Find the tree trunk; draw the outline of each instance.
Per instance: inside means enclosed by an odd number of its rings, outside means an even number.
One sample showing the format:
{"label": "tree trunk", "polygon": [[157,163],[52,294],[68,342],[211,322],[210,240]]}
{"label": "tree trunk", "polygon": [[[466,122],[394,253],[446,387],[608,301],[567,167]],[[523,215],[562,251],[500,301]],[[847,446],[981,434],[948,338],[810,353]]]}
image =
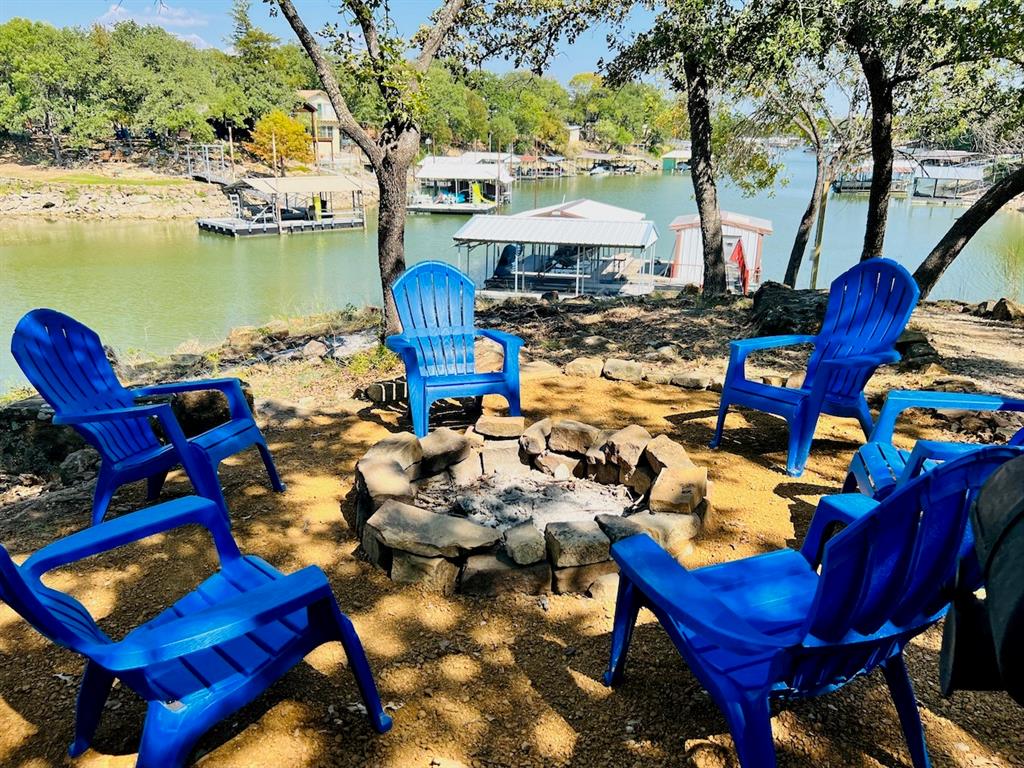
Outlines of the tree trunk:
{"label": "tree trunk", "polygon": [[52,149],[54,154],[55,162],[59,165],[63,164],[61,148],[59,140],[53,128],[50,112],[48,110],[44,116],[44,127],[51,141]]}
{"label": "tree trunk", "polygon": [[382,334],[387,335],[401,333],[401,327],[391,287],[405,269],[404,244],[404,232],[406,217],[408,164],[396,163],[391,155],[386,155],[381,167],[376,172],[380,197],[378,213],[378,256],[382,287],[384,312]]}
{"label": "tree trunk", "polygon": [[690,174],[694,189],[700,220],[704,260],[703,291],[704,295],[721,295],[727,292],[721,220],[712,160],[712,129],[709,84],[704,68],[693,57],[685,56],[684,61],[684,70],[687,86],[687,107],[691,133],[691,147]]}
{"label": "tree trunk", "polygon": [[815,149],[816,161],[816,174],[812,194],[799,224],[783,281],[785,285],[795,289],[798,275],[810,236],[818,206],[819,200],[822,195],[826,171],[826,160],[823,148],[819,146]]}
{"label": "tree trunk", "polygon": [[921,299],[926,299],[942,275],[980,228],[1004,205],[1016,196],[1024,193],[1024,166],[1018,168],[991,187],[969,208],[955,222],[914,273],[914,277],[921,291]]}
{"label": "tree trunk", "polygon": [[893,169],[892,123],[894,110],[892,88],[885,71],[884,63],[875,51],[863,50],[859,53],[863,71],[869,87],[872,117],[871,128],[871,144],[873,164],[866,228],[861,260],[882,256],[886,228]]}

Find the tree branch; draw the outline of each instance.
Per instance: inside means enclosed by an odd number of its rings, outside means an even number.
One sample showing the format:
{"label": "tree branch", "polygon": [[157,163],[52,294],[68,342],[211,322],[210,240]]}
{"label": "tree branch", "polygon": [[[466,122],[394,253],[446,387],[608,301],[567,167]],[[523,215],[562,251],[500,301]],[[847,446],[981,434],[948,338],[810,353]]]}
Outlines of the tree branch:
{"label": "tree branch", "polygon": [[375,167],[383,160],[383,152],[357,121],[347,105],[331,66],[319,44],[303,22],[295,8],[292,0],[276,0],[282,14],[287,20],[312,61],[339,120],[339,128],[360,147]]}
{"label": "tree branch", "polygon": [[380,61],[380,49],[378,33],[373,15],[365,3],[360,0],[347,0],[347,4],[360,27],[367,47],[367,52],[374,61]]}
{"label": "tree branch", "polygon": [[445,39],[451,31],[465,4],[465,0],[447,0],[437,14],[433,26],[428,32],[414,65],[418,72],[425,72],[436,56]]}

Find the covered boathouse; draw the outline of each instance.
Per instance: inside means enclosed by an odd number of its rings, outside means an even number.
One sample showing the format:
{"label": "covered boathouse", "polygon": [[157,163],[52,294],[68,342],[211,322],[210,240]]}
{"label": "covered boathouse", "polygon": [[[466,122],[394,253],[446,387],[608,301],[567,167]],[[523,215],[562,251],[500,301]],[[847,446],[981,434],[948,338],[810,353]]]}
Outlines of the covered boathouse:
{"label": "covered boathouse", "polygon": [[582,199],[526,211],[512,216],[475,215],[452,236],[459,251],[459,266],[484,285],[483,293],[533,295],[555,290],[564,295],[632,295],[650,292],[653,288],[654,257],[658,234],[654,223],[645,219],[644,214],[591,200]]}

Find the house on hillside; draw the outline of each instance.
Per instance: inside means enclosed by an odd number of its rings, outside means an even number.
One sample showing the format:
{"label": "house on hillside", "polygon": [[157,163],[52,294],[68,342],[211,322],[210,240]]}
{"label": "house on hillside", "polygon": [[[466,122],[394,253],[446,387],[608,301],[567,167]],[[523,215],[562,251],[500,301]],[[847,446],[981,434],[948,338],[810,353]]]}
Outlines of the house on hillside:
{"label": "house on hillside", "polygon": [[342,134],[338,117],[325,90],[298,90],[296,94],[301,103],[292,114],[304,124],[307,120],[314,147],[314,156],[317,163],[334,164],[342,155]]}

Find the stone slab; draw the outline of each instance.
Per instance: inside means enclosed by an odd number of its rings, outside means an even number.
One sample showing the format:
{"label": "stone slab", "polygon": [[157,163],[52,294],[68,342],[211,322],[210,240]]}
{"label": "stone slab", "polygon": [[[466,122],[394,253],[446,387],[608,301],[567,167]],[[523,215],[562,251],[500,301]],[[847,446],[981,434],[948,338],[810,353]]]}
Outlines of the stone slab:
{"label": "stone slab", "polygon": [[554,591],[559,594],[574,593],[583,593],[600,577],[618,572],[618,565],[612,560],[585,565],[554,569]]}
{"label": "stone slab", "polygon": [[537,468],[543,472],[552,476],[557,480],[566,480],[574,476],[580,476],[583,472],[584,463],[580,458],[552,452],[548,452],[535,458],[534,463]]}
{"label": "stone slab", "polygon": [[466,459],[472,449],[470,442],[465,436],[447,427],[442,427],[436,429],[420,440],[422,452],[421,467],[421,475],[432,475],[446,468],[451,465]]}
{"label": "stone slab", "polygon": [[545,536],[549,559],[556,568],[589,564],[609,559],[610,553],[610,541],[595,520],[560,522],[548,524],[545,529]]}
{"label": "stone slab", "polygon": [[525,430],[520,438],[520,445],[524,452],[530,455],[536,456],[544,452],[547,448],[547,441],[552,429],[553,422],[551,418],[546,418],[531,425]]}
{"label": "stone slab", "polygon": [[519,416],[500,416],[486,415],[480,417],[474,426],[474,431],[486,438],[519,438],[523,433],[526,427],[525,417]]}
{"label": "stone slab", "polygon": [[502,473],[512,476],[524,476],[529,474],[530,468],[527,464],[523,463],[520,456],[520,446],[518,440],[506,440],[498,441],[488,440],[485,444],[481,453],[482,466],[484,474]]}
{"label": "stone slab", "polygon": [[453,484],[457,487],[463,487],[471,484],[477,481],[481,476],[483,472],[480,452],[473,450],[467,458],[448,467],[447,474]]}
{"label": "stone slab", "polygon": [[462,554],[492,547],[501,540],[501,533],[495,530],[464,519],[433,513],[408,504],[388,500],[367,522],[364,531],[372,529],[382,543],[394,549],[401,550],[426,557],[457,557]]}
{"label": "stone slab", "polygon": [[662,469],[693,466],[693,462],[689,457],[686,450],[682,445],[665,435],[658,435],[645,446],[644,457],[656,476]]}
{"label": "stone slab", "polygon": [[649,508],[654,512],[676,512],[693,513],[707,494],[707,468],[692,466],[664,469],[659,473],[650,491]]}
{"label": "stone slab", "polygon": [[398,550],[392,551],[391,580],[397,583],[418,584],[428,590],[450,595],[454,593],[460,568],[444,557],[425,557]]}
{"label": "stone slab", "polygon": [[591,448],[601,433],[596,427],[577,421],[569,419],[563,419],[553,424],[548,440],[548,448],[554,452],[567,453],[586,454]]}
{"label": "stone slab", "polygon": [[546,544],[544,535],[534,524],[531,519],[504,530],[504,548],[509,558],[520,565],[529,565],[545,559],[546,553]]}
{"label": "stone slab", "polygon": [[651,441],[652,437],[646,429],[633,423],[621,429],[612,434],[606,441],[606,454],[617,463],[621,470],[625,470],[625,477],[627,481],[632,472],[639,464],[647,444]]}
{"label": "stone slab", "polygon": [[378,442],[371,447],[364,456],[364,459],[389,459],[395,461],[405,470],[418,463],[422,460],[423,452],[420,442],[412,433],[403,432],[392,435]]}
{"label": "stone slab", "polygon": [[605,361],[602,373],[604,377],[615,381],[640,382],[643,378],[643,366],[638,362],[614,358],[610,358]]}
{"label": "stone slab", "polygon": [[579,357],[566,364],[565,371],[566,375],[590,378],[599,378],[602,374],[604,366],[604,362],[601,358],[593,357]]}
{"label": "stone slab", "polygon": [[369,562],[388,573],[390,573],[392,561],[392,550],[381,541],[375,530],[369,527],[364,527],[361,539],[361,544],[363,551]]}
{"label": "stone slab", "polygon": [[701,529],[701,519],[695,514],[657,513],[640,512],[626,517],[611,515],[598,515],[596,520],[604,532],[613,543],[636,534],[646,533],[675,557],[684,551],[691,540],[697,536]]}
{"label": "stone slab", "polygon": [[536,595],[551,592],[552,574],[550,565],[546,560],[526,566],[517,565],[503,553],[473,555],[468,557],[462,571],[459,587],[460,593],[482,596],[491,596],[506,592],[515,592]]}

